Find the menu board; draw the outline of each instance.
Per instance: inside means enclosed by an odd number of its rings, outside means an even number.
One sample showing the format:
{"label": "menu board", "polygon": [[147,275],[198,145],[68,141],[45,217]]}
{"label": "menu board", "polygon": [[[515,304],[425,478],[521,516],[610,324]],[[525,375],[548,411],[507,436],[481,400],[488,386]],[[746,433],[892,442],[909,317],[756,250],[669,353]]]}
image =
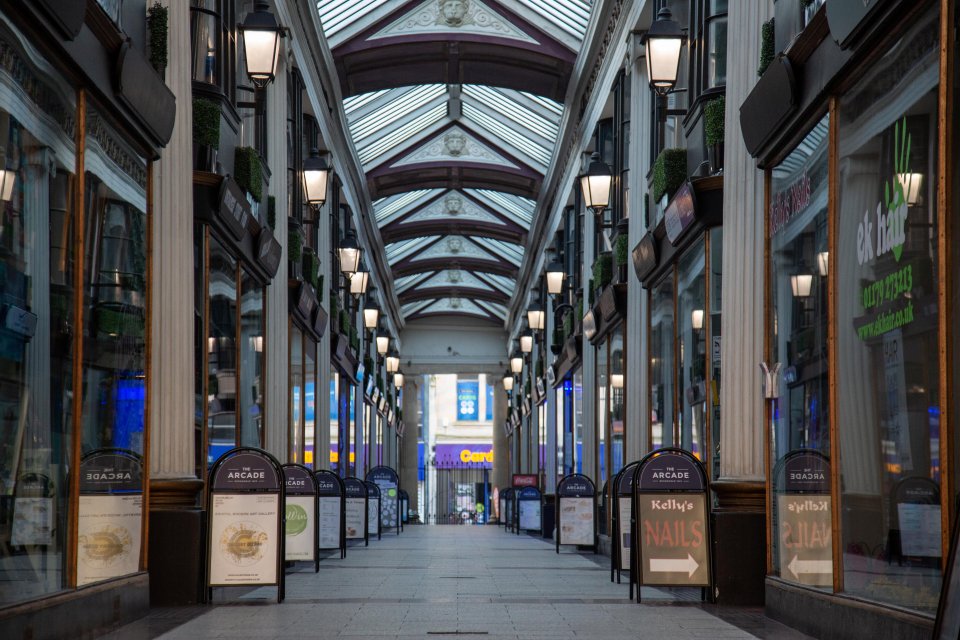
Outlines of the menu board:
{"label": "menu board", "polygon": [[620,557],[620,571],[630,571],[631,529],[632,505],[631,498],[627,496],[618,497],[619,509]]}
{"label": "menu board", "polygon": [[559,499],[560,519],[560,543],[566,545],[593,545],[595,541],[594,536],[595,525],[594,520],[594,499],[587,497],[563,497]]}
{"label": "menu board", "polygon": [[77,585],[81,586],[95,582],[135,573],[139,570],[141,547],[142,509],[142,494],[129,495],[115,494],[111,495],[80,495],[79,500],[77,555]]}
{"label": "menu board", "polygon": [[234,584],[276,584],[278,580],[277,570],[279,505],[279,494],[252,494],[216,494],[212,496],[211,535],[210,586],[228,586]]}
{"label": "menu board", "polygon": [[367,525],[368,534],[372,536],[379,534],[379,519],[380,499],[375,497],[371,497],[368,499],[367,516]]}
{"label": "menu board", "polygon": [[340,547],[341,519],[341,497],[319,497],[319,548],[324,549],[335,549]]}
{"label": "menu board", "polygon": [[897,507],[901,536],[901,551],[904,556],[930,557],[941,558],[941,505],[905,503],[898,503]]}
{"label": "menu board", "polygon": [[314,498],[310,496],[286,496],[285,548],[285,560],[290,561],[313,561],[315,557],[315,545]]}
{"label": "menu board", "polygon": [[539,500],[518,500],[519,526],[520,530],[541,530],[541,505]]}
{"label": "menu board", "polygon": [[347,497],[345,503],[346,539],[363,539],[365,536],[366,518],[365,506],[366,508],[366,498],[353,498]]}

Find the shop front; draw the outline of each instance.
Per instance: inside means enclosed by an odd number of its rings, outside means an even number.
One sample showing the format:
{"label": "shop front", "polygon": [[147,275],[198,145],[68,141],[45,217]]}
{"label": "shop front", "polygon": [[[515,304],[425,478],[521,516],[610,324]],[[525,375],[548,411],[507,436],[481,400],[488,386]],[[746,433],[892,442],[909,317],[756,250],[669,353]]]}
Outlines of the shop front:
{"label": "shop front", "polygon": [[[746,145],[767,170],[767,281],[766,360],[769,378],[767,611],[810,633],[832,626],[842,616],[857,629],[848,636],[928,637],[936,614],[951,525],[956,515],[954,431],[948,419],[951,406],[953,300],[948,276],[956,256],[946,243],[957,218],[949,169],[958,148],[949,128],[955,88],[943,71],[956,55],[952,34],[952,3],[890,3],[880,10],[850,14],[829,6],[820,9],[797,35],[809,57],[790,61],[801,68],[816,56],[837,62],[834,74],[791,84],[796,111],[788,112],[777,131],[744,125]],[[743,106],[747,114],[770,87],[765,74]]]}

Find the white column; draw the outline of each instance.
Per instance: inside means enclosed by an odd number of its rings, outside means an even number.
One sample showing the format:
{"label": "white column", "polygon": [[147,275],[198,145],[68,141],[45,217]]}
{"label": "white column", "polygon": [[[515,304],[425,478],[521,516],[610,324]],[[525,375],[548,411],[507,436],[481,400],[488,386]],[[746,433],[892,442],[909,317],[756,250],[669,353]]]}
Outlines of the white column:
{"label": "white column", "polygon": [[[275,236],[284,248],[277,275],[267,288],[266,359],[266,381],[264,428],[266,449],[282,462],[287,462],[289,457],[288,431],[289,425],[289,340],[288,257],[287,249],[289,204],[287,196],[287,134],[286,130],[287,96],[287,56],[282,54],[278,64],[276,79],[267,87],[266,103],[268,127],[267,161],[271,171],[269,195],[275,198],[276,216]],[[317,413],[315,419],[327,415]]]}
{"label": "white column", "polygon": [[158,160],[153,163],[152,255],[150,281],[151,293],[150,432],[150,480],[195,479],[195,409],[194,378],[197,364],[194,355],[194,237],[192,171],[192,92],[190,20],[189,3],[162,0],[169,9],[168,17],[169,49],[166,82],[176,98],[175,123],[171,138]]}
{"label": "white column", "polygon": [[741,0],[730,4],[728,19],[729,29],[726,96],[724,182],[723,314],[721,319],[723,382],[720,395],[722,418],[720,441],[720,478],[731,480],[762,480],[764,476],[764,408],[757,364],[763,359],[765,267],[764,262],[764,179],[744,145],[740,124],[739,108],[757,81],[761,25],[772,15],[772,2],[768,0]]}
{"label": "white column", "polygon": [[418,488],[418,435],[420,419],[420,388],[423,378],[411,375],[404,380],[403,403],[403,414],[405,425],[405,431],[401,443],[401,455],[398,470],[401,488],[408,493],[410,501],[409,508],[413,511],[419,511]]}
{"label": "white column", "polygon": [[508,411],[508,398],[501,382],[494,379],[494,400],[493,423],[493,449],[494,457],[491,484],[501,491],[510,486],[510,478],[508,446],[508,441],[504,429]]}
{"label": "white column", "polygon": [[[597,477],[599,470],[596,464],[597,435],[596,430],[596,357],[595,348],[584,335],[582,349],[582,413],[583,427],[582,450],[582,471],[597,484],[598,491],[604,481]],[[593,240],[595,232],[594,215],[588,211],[584,217],[583,234],[583,262],[581,266],[583,309],[585,315],[591,307],[589,295],[589,283],[592,276],[592,269],[594,258]]]}

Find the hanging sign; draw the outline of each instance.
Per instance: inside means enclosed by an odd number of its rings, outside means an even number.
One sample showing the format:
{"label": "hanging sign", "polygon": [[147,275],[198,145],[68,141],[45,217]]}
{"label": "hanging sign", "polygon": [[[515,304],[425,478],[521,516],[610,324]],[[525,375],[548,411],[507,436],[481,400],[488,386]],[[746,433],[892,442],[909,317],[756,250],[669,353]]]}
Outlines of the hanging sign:
{"label": "hanging sign", "polygon": [[817,586],[831,586],[833,578],[830,478],[829,459],[817,451],[800,450],[788,453],[778,466],[777,485],[783,489],[777,493],[776,516],[779,527],[779,539],[774,542],[779,549],[780,577],[802,584]]}
{"label": "hanging sign", "polygon": [[569,545],[596,546],[596,491],[594,483],[587,476],[580,474],[571,474],[562,478],[557,485],[557,495],[558,499],[556,549],[558,554],[560,545]]}
{"label": "hanging sign", "polygon": [[518,513],[518,536],[521,531],[535,531],[542,532],[542,525],[541,492],[535,487],[525,487],[516,492],[516,498]]}
{"label": "hanging sign", "polygon": [[[80,487],[77,545],[77,582],[79,586],[139,572],[140,564],[143,512],[143,497],[142,458],[132,451],[109,448],[92,451],[83,457],[80,467]],[[36,535],[42,535],[44,528],[42,516],[50,511],[33,509],[31,515],[25,511],[26,506],[16,502],[19,521],[14,532],[21,544]]]}
{"label": "hanging sign", "polygon": [[381,537],[381,492],[378,486],[372,482],[365,482],[367,493],[367,536],[376,535],[379,540]]}
{"label": "hanging sign", "polygon": [[317,513],[317,489],[313,474],[306,467],[296,464],[287,464],[282,466],[285,482],[285,561],[311,561],[316,563],[316,571],[319,571],[319,559],[316,530],[318,520]]}
{"label": "hanging sign", "polygon": [[346,497],[345,502],[345,517],[346,539],[361,539],[368,543],[367,533],[367,489],[363,481],[357,478],[347,478],[343,480]]}
{"label": "hanging sign", "polygon": [[635,472],[634,498],[636,542],[632,552],[636,554],[639,584],[655,586],[709,586],[711,580],[707,511],[706,476],[699,461],[691,453],[678,449],[666,449],[652,453],[642,460]]}
{"label": "hanging sign", "polygon": [[233,586],[278,585],[278,601],[283,600],[283,573],[280,568],[284,556],[283,507],[285,500],[285,484],[282,470],[278,462],[268,453],[259,449],[246,447],[233,449],[223,454],[214,464],[210,473],[208,508],[210,515],[210,525],[208,529],[208,587]]}
{"label": "hanging sign", "polygon": [[380,512],[381,524],[384,529],[395,528],[400,534],[400,502],[399,479],[397,472],[389,466],[376,466],[366,474],[366,480],[377,485],[380,491]]}
{"label": "hanging sign", "polygon": [[681,236],[693,223],[696,219],[693,186],[687,181],[676,192],[664,212],[664,222],[667,237],[671,244],[676,245],[677,241]]}
{"label": "hanging sign", "polygon": [[344,502],[345,496],[344,483],[334,472],[327,470],[319,470],[314,473],[316,479],[318,496],[318,543],[319,549],[341,549],[341,557],[345,557]]}
{"label": "hanging sign", "polygon": [[246,194],[236,181],[228,176],[222,180],[220,192],[220,205],[218,209],[218,215],[226,227],[236,240],[242,239],[246,230],[248,219],[251,214],[251,208],[246,198]]}

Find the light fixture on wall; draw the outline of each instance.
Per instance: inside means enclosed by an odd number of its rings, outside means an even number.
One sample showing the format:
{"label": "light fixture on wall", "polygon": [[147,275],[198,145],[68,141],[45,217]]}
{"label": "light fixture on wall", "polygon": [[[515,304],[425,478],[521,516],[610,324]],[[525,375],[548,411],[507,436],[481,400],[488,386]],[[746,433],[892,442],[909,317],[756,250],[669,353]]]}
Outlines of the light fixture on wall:
{"label": "light fixture on wall", "polygon": [[519,339],[521,353],[528,354],[532,352],[534,339],[533,338],[532,332],[529,331],[522,333]]}
{"label": "light fixture on wall", "polygon": [[264,345],[264,336],[251,336],[249,339],[251,349],[257,353],[262,353]]}
{"label": "light fixture on wall", "polygon": [[518,375],[522,373],[523,367],[523,359],[522,355],[518,352],[514,352],[510,360],[510,368],[512,373]]}
{"label": "light fixture on wall", "polygon": [[902,188],[905,200],[910,207],[916,206],[919,202],[923,178],[923,174],[919,173],[898,173],[897,178]]}
{"label": "light fixture on wall", "polygon": [[399,353],[394,349],[387,355],[386,360],[386,365],[387,373],[395,373],[399,371],[399,367],[400,361]]}
{"label": "light fixture on wall", "polygon": [[829,272],[829,251],[818,252],[817,257],[818,271],[820,276],[824,277],[828,276]]}
{"label": "light fixture on wall", "polygon": [[679,23],[673,20],[672,13],[668,7],[663,6],[658,13],[657,18],[643,37],[648,75],[648,82],[657,94],[664,96],[672,91],[677,82],[682,48],[686,37]]}
{"label": "light fixture on wall", "polygon": [[584,337],[590,340],[597,334],[597,330],[596,318],[591,308],[584,316],[582,320],[582,328]]}
{"label": "light fixture on wall", "polygon": [[13,197],[13,192],[16,180],[16,171],[11,169],[7,169],[3,170],[0,170],[0,200],[7,202],[11,201]]}
{"label": "light fixture on wall", "polygon": [[504,375],[502,380],[505,391],[509,393],[513,391],[515,380],[511,372]]}
{"label": "light fixture on wall", "polygon": [[317,148],[312,148],[309,157],[303,162],[302,179],[306,204],[318,208],[326,202],[328,192],[330,171],[326,156],[321,156]]}
{"label": "light fixture on wall", "polygon": [[357,271],[350,276],[350,293],[356,298],[358,298],[366,293],[368,287],[370,274],[362,265]]}
{"label": "light fixture on wall", "polygon": [[614,389],[622,389],[624,386],[624,374],[611,374],[611,387]]}
{"label": "light fixture on wall", "polygon": [[364,325],[367,330],[374,330],[377,326],[379,319],[380,311],[379,307],[375,301],[371,299],[368,299],[364,306],[363,316],[364,314]]}
{"label": "light fixture on wall", "polygon": [[703,327],[704,317],[704,309],[694,309],[691,313],[691,323],[692,329],[700,331]]}
{"label": "light fixture on wall", "polygon": [[529,328],[534,331],[540,331],[544,329],[545,323],[545,312],[543,306],[537,302],[533,302],[527,309],[527,315]]}
{"label": "light fixture on wall", "polygon": [[581,189],[585,205],[592,210],[598,216],[602,215],[609,205],[612,182],[612,171],[608,165],[601,160],[599,153],[595,152],[591,156],[590,162],[586,173],[580,176]]}
{"label": "light fixture on wall", "polygon": [[808,297],[811,295],[813,280],[813,274],[795,274],[790,277],[792,292],[794,297]]}
{"label": "light fixture on wall", "polygon": [[398,389],[402,388],[404,384],[404,374],[398,371],[394,375],[393,382],[394,380],[394,386]]}
{"label": "light fixture on wall", "polygon": [[378,354],[382,356],[388,353],[389,349],[390,338],[389,335],[378,335],[376,338],[376,346]]}
{"label": "light fixture on wall", "polygon": [[555,296],[561,294],[563,290],[564,281],[566,276],[563,265],[559,261],[553,260],[547,266],[545,271],[548,294]]}
{"label": "light fixture on wall", "polygon": [[247,72],[249,79],[257,88],[262,89],[275,79],[280,46],[280,40],[285,30],[278,24],[276,19],[269,9],[269,3],[261,0],[257,0],[254,4],[253,12],[248,13],[244,21],[239,27],[243,40]]}
{"label": "light fixture on wall", "polygon": [[340,270],[346,277],[350,278],[358,270],[362,254],[362,250],[358,243],[354,233],[350,230],[341,241],[338,250],[338,254],[340,265]]}

